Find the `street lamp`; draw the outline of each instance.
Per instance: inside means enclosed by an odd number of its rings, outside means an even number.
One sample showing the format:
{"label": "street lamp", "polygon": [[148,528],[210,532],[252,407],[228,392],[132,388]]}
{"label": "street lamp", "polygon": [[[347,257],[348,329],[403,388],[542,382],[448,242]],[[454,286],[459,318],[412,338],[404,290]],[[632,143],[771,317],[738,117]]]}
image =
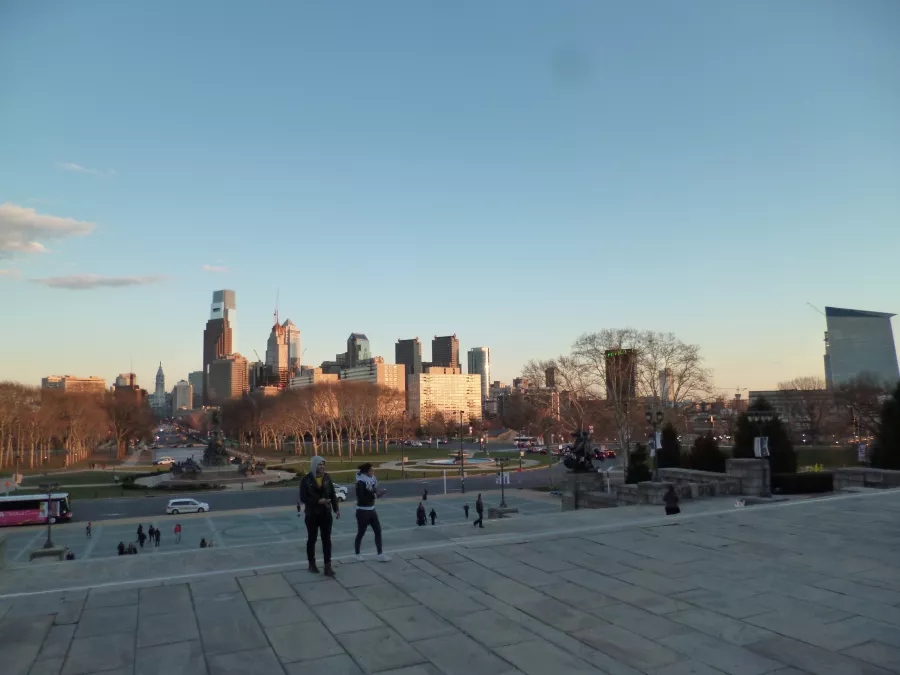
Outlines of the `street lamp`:
{"label": "street lamp", "polygon": [[658,455],[660,443],[658,442],[657,433],[657,428],[662,421],[664,416],[663,410],[656,410],[655,416],[649,408],[645,411],[645,418],[648,424],[652,425],[653,433],[653,453],[654,465],[653,478],[656,482],[658,475]]}
{"label": "street lamp", "polygon": [[459,427],[460,447],[459,453],[460,459],[461,487],[461,492],[465,494],[465,476],[464,467],[465,457],[463,451],[463,433],[462,431],[463,417],[466,411],[460,410],[460,423]]}
{"label": "street lamp", "polygon": [[55,548],[51,537],[51,531],[52,523],[54,519],[52,515],[52,494],[54,490],[59,488],[59,483],[49,483],[47,484],[41,484],[40,488],[47,492],[47,539],[43,547],[45,549]]}
{"label": "street lamp", "polygon": [[[763,449],[761,440],[762,436],[762,428],[763,424],[775,419],[775,414],[767,411],[752,411],[747,413],[747,420],[754,424],[757,434],[754,438],[754,455],[759,451],[758,457],[765,457],[769,456],[768,448]],[[760,439],[758,443],[756,439]]]}
{"label": "street lamp", "polygon": [[405,452],[403,442],[405,439],[405,427],[407,411],[404,409],[401,424],[401,444],[400,448],[401,452],[401,478],[405,478]]}
{"label": "street lamp", "polygon": [[497,463],[499,464],[500,468],[501,499],[500,508],[507,508],[505,500],[504,478],[503,471],[504,467],[509,460],[507,457],[502,457],[497,459]]}

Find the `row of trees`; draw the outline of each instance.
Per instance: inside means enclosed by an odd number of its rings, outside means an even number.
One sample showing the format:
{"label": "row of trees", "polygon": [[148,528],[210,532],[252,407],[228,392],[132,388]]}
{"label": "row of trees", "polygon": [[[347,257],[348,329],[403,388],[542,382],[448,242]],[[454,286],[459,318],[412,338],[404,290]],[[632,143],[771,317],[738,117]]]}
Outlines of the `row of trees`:
{"label": "row of trees", "polygon": [[18,464],[22,468],[35,468],[47,465],[61,455],[66,466],[88,458],[100,444],[108,443],[115,448],[113,455],[120,458],[124,456],[131,441],[149,440],[153,427],[153,417],[145,401],[137,392],[74,393],[28,386],[11,382],[0,382],[0,469],[7,469]]}
{"label": "row of trees", "polygon": [[412,427],[406,419],[404,394],[395,389],[364,382],[338,382],[285,391],[277,396],[246,396],[222,405],[222,429],[226,435],[252,447],[258,446],[301,454],[305,452],[335,454],[341,457],[346,447],[351,457],[354,453],[387,451],[389,438],[405,435]]}

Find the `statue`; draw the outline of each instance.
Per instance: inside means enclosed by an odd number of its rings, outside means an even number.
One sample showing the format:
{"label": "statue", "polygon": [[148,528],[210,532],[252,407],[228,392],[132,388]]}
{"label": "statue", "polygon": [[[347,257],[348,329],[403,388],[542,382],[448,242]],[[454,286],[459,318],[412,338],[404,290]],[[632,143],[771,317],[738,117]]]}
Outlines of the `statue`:
{"label": "statue", "polygon": [[224,446],[223,438],[214,437],[209,443],[207,447],[204,451],[203,460],[203,464],[207,466],[220,466],[228,463],[229,458]]}
{"label": "statue", "polygon": [[591,459],[591,454],[590,433],[580,429],[572,433],[574,441],[568,448],[563,461],[564,465],[572,472],[576,473],[587,472],[593,472],[594,468]]}

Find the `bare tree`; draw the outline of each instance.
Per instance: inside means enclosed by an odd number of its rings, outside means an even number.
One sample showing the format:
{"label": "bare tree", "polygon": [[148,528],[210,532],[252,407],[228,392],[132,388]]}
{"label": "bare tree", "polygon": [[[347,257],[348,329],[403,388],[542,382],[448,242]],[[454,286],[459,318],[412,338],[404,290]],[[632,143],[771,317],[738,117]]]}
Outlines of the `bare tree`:
{"label": "bare tree", "polygon": [[863,375],[847,383],[838,386],[835,390],[835,400],[838,408],[845,416],[848,429],[852,422],[861,437],[872,437],[877,430],[884,402],[889,395],[889,391],[883,383],[874,377],[867,375]]}
{"label": "bare tree", "polygon": [[821,438],[828,419],[834,415],[834,399],[826,390],[826,385],[824,379],[814,376],[803,376],[779,383],[778,388],[787,401],[791,421],[798,421],[808,432],[813,443],[818,442]]}

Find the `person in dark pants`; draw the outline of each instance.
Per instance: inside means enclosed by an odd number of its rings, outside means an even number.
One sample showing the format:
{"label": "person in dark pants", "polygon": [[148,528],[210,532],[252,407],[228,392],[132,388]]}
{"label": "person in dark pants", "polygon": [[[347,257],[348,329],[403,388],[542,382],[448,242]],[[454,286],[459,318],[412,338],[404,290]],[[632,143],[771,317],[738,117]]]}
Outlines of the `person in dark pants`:
{"label": "person in dark pants", "polygon": [[426,513],[424,505],[421,501],[417,508],[416,513],[416,522],[417,526],[422,526],[426,525]]}
{"label": "person in dark pants", "polygon": [[147,535],[141,530],[138,534],[138,539],[140,547],[143,548],[145,542],[147,538]]}
{"label": "person in dark pants", "polygon": [[432,508],[429,514],[429,516],[431,520],[431,523],[434,527],[436,519],[437,515],[435,510],[436,509]]}
{"label": "person in dark pants", "polygon": [[154,535],[154,542],[156,547],[159,547],[160,545],[161,536],[161,532],[160,528],[156,528]]}
{"label": "person in dark pants", "polygon": [[468,520],[469,516],[469,506],[467,502],[465,505],[464,503],[464,511],[466,520]]}
{"label": "person in dark pants", "polygon": [[86,527],[86,538],[90,539],[92,536],[92,526],[91,522],[89,522]]}
{"label": "person in dark pants", "polygon": [[663,498],[665,505],[665,511],[666,515],[673,515],[681,513],[678,505],[679,499],[674,489],[674,485],[670,485],[667,491],[664,495]]}
{"label": "person in dark pants", "polygon": [[423,495],[422,499],[423,501],[427,500],[428,494],[428,492],[427,487],[424,487],[423,490]]}
{"label": "person in dark pants", "polygon": [[483,514],[484,508],[481,494],[479,492],[476,502],[476,511],[478,518],[473,522],[473,526],[483,528]]}
{"label": "person in dark pants", "polygon": [[121,556],[125,554],[125,547],[124,543],[120,541],[117,547],[117,551],[119,556]]}
{"label": "person in dark pants", "polygon": [[371,463],[360,464],[356,480],[356,490],[357,504],[356,508],[357,534],[355,540],[355,550],[356,556],[359,561],[363,560],[361,553],[361,543],[367,529],[371,526],[374,535],[377,552],[377,560],[381,562],[388,562],[391,558],[383,553],[382,534],[378,515],[375,509],[375,500],[383,496],[386,491],[378,489],[373,467]]}
{"label": "person in dark pants", "polygon": [[321,533],[324,564],[324,575],[334,577],[331,561],[332,544],[331,533],[333,523],[332,510],[335,518],[340,518],[339,505],[331,476],[326,473],[325,459],[316,455],[311,461],[311,471],[302,479],[300,487],[300,499],[305,506],[305,522],[307,530],[307,555],[310,573],[320,573],[315,561],[315,549],[317,537]]}

